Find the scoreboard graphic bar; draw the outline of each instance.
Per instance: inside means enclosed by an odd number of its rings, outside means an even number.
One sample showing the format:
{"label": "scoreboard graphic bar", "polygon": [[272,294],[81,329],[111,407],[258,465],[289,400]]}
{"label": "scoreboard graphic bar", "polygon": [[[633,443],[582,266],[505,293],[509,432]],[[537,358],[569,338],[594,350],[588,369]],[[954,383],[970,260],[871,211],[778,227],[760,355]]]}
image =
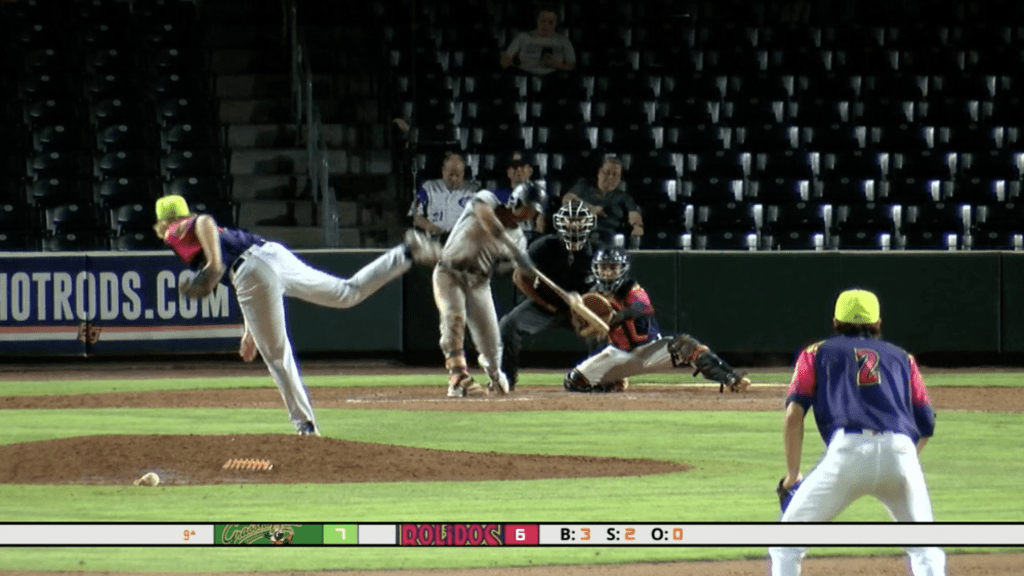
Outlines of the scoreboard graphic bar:
{"label": "scoreboard graphic bar", "polygon": [[184,524],[158,523],[136,524],[74,524],[37,523],[33,524],[0,524],[0,546],[373,546],[430,547],[639,546],[643,547],[802,546],[966,546],[989,547],[1024,546],[1024,524],[878,523],[851,524],[765,523],[742,524],[624,523],[404,523],[400,524],[314,523]]}

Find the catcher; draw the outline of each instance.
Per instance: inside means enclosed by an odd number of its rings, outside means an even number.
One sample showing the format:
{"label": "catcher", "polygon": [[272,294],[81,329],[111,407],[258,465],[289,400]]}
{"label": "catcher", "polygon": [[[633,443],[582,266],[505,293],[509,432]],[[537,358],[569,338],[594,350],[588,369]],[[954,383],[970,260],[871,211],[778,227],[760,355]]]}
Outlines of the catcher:
{"label": "catcher", "polygon": [[635,280],[627,277],[629,259],[625,251],[618,248],[599,249],[594,257],[592,267],[595,278],[595,291],[581,296],[585,305],[607,321],[609,330],[606,336],[603,331],[575,315],[574,324],[580,336],[595,338],[607,338],[608,345],[576,366],[565,376],[564,387],[571,392],[620,392],[628,387],[628,377],[683,366],[693,367],[706,378],[720,383],[720,393],[727,387],[733,392],[744,392],[752,382],[744,375],[737,372],[707,347],[685,333],[670,338],[661,336],[649,295]]}

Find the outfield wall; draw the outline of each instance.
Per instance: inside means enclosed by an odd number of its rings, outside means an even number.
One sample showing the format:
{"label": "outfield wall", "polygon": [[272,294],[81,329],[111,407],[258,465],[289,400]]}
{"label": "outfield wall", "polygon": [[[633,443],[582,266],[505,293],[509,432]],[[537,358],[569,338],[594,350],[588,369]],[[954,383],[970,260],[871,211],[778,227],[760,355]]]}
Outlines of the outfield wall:
{"label": "outfield wall", "polygon": [[[634,252],[631,273],[651,294],[663,333],[690,332],[722,353],[791,354],[803,345],[828,334],[831,307],[838,292],[853,285],[873,290],[881,296],[885,336],[915,352],[1024,353],[1024,254],[992,252],[656,252]],[[230,287],[223,286],[201,303],[179,298],[176,285],[189,274],[171,254],[162,251],[125,253],[4,254],[0,260],[0,358],[27,355],[89,355],[233,352],[243,323]],[[429,270],[418,267],[353,309],[332,310],[289,299],[286,306],[293,345],[299,353],[359,352],[405,354],[438,353],[438,315],[433,302]],[[315,250],[298,252],[314,266],[346,277],[381,253],[377,250]],[[528,341],[525,349],[549,353],[585,351],[585,346],[569,333],[549,332]],[[493,279],[495,302],[500,316],[522,300],[506,273]]]}

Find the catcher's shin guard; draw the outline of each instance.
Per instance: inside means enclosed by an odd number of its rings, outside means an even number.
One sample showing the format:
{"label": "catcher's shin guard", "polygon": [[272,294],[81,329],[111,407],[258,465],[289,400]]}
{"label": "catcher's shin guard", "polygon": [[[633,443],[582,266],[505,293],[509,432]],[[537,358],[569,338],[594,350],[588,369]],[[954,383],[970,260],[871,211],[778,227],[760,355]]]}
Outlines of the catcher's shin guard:
{"label": "catcher's shin guard", "polygon": [[563,385],[565,389],[571,392],[590,392],[592,387],[587,378],[576,369],[573,369],[566,374]]}
{"label": "catcher's shin guard", "polygon": [[745,390],[750,383],[743,374],[738,373],[727,363],[720,358],[706,346],[688,335],[684,334],[675,337],[668,347],[674,366],[688,364],[696,368],[694,375],[701,374],[706,378],[720,383],[720,393],[728,386],[730,390],[736,392]]}

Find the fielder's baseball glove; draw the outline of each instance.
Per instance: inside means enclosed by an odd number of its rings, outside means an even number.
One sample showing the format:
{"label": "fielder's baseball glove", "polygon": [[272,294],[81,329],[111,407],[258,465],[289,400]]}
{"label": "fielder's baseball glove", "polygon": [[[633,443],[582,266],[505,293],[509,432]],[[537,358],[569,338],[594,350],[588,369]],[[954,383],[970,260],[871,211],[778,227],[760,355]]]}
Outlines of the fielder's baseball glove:
{"label": "fielder's baseball glove", "polygon": [[794,485],[787,489],[782,485],[785,479],[784,475],[779,481],[776,487],[776,493],[778,497],[781,511],[785,512],[791,500],[793,495],[800,484],[802,480],[795,483]]}
{"label": "fielder's baseball glove", "polygon": [[207,265],[192,278],[183,280],[179,287],[180,293],[190,298],[197,299],[205,297],[213,291],[223,275],[225,267],[221,267],[219,272],[213,270],[211,266]]}
{"label": "fielder's baseball glove", "polygon": [[[601,294],[596,292],[590,292],[581,296],[583,305],[592,311],[607,323],[611,320],[615,310],[610,300]],[[574,330],[577,334],[585,338],[598,339],[603,339],[607,334],[598,327],[592,325],[583,317],[573,311],[572,318],[572,322]]]}

